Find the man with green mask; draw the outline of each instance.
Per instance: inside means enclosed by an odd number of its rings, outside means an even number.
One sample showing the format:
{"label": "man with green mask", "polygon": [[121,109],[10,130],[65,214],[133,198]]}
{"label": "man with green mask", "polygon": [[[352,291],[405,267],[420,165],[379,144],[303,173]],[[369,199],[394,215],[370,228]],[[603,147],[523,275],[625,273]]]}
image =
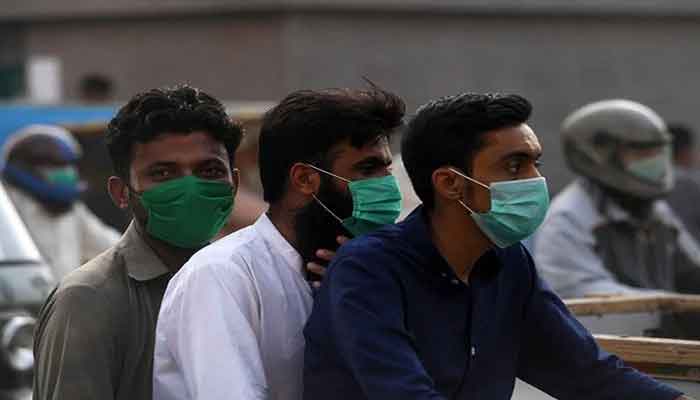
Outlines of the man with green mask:
{"label": "man with green mask", "polygon": [[77,165],[82,155],[81,146],[66,129],[53,125],[36,124],[27,126],[9,136],[0,151],[0,169],[8,194],[44,258],[52,268],[52,273],[57,281],[81,264],[95,257],[119,240],[119,233],[99,220],[80,199],[87,185],[81,181]]}
{"label": "man with green mask", "polygon": [[160,400],[193,399],[300,400],[302,395],[303,328],[312,305],[312,291],[304,264],[319,272],[320,263],[330,258],[340,236],[359,236],[395,220],[399,216],[401,199],[397,185],[390,173],[391,159],[387,137],[402,124],[404,104],[399,97],[375,87],[365,90],[340,90],[301,91],[290,94],[265,115],[260,133],[259,152],[260,176],[269,210],[252,226],[232,234],[197,253],[169,283],[158,320],[154,372],[154,398]]}
{"label": "man with green mask", "polygon": [[52,399],[136,400],[152,398],[152,368],[156,321],[162,297],[168,282],[194,252],[208,244],[225,222],[232,208],[238,180],[238,172],[234,167],[234,155],[242,136],[242,129],[231,121],[221,103],[207,94],[191,87],[183,86],[171,89],[154,89],[137,95],[121,108],[109,125],[106,139],[115,172],[108,182],[109,193],[117,207],[132,212],[134,219],[119,243],[67,276],[52,293],[42,309],[35,337],[36,369],[34,387],[34,399]]}
{"label": "man with green mask", "polygon": [[414,188],[423,204],[400,224],[387,226],[342,246],[328,269],[305,331],[304,400],[499,400],[511,398],[516,376],[561,399],[646,399],[673,400],[682,395],[677,391],[623,365],[618,358],[602,351],[557,296],[542,282],[526,249],[518,242],[529,236],[543,221],[549,203],[546,181],[538,169],[542,149],[532,128],[527,124],[531,111],[531,104],[521,96],[466,93],[439,99],[422,106],[410,122],[402,141],[403,161]]}

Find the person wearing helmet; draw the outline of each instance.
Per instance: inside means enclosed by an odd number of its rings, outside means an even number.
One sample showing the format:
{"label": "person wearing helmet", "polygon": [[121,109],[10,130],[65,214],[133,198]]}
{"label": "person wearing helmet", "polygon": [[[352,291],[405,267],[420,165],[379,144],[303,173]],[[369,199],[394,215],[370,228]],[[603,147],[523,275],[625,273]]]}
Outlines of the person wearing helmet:
{"label": "person wearing helmet", "polygon": [[70,271],[116,243],[120,236],[117,231],[101,222],[79,199],[86,186],[81,182],[76,165],[81,155],[80,146],[67,130],[54,125],[31,125],[11,135],[3,147],[0,156],[0,168],[3,180],[7,183],[7,192],[46,261],[51,265],[54,276],[59,281]]}
{"label": "person wearing helmet", "polygon": [[536,237],[534,248],[535,261],[544,278],[560,296],[564,298],[657,291],[700,293],[700,248],[663,199],[673,187],[673,170],[671,164],[671,138],[663,121],[653,110],[641,104],[625,100],[606,100],[584,106],[566,118],[562,127],[564,152],[568,165],[579,177],[554,198],[545,221]]}

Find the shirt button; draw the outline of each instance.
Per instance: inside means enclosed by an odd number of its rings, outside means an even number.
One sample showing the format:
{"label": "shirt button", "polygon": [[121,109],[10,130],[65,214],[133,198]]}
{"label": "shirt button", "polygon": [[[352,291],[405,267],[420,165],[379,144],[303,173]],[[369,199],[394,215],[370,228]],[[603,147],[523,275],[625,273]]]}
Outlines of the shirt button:
{"label": "shirt button", "polygon": [[441,276],[444,278],[448,277],[447,276],[447,274],[443,272],[442,274],[441,272]]}
{"label": "shirt button", "polygon": [[451,282],[453,285],[457,285],[459,284],[459,280],[455,279],[452,279]]}
{"label": "shirt button", "polygon": [[476,349],[473,345],[471,348],[471,356],[474,357],[475,357],[476,353]]}

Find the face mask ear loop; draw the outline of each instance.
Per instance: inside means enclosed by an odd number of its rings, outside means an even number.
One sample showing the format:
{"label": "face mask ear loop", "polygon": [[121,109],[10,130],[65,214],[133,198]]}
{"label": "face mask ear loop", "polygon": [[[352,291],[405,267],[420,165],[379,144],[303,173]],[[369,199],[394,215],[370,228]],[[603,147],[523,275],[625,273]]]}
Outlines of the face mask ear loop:
{"label": "face mask ear loop", "polygon": [[475,212],[470,208],[460,199],[458,200],[457,200],[465,209],[469,211],[470,214],[475,214]]}
{"label": "face mask ear loop", "polygon": [[319,205],[320,205],[331,215],[340,223],[342,224],[343,220],[340,218],[324,204],[317,198],[315,194],[312,194],[312,196]]}
{"label": "face mask ear loop", "polygon": [[351,181],[347,179],[334,174],[330,172],[310,164],[306,164],[305,162],[304,166],[305,165],[320,172],[327,174],[337,179],[344,181],[348,183],[351,183]]}
{"label": "face mask ear loop", "polygon": [[450,167],[449,170],[450,170],[460,176],[488,190],[490,190],[490,187],[466,175]]}
{"label": "face mask ear loop", "polygon": [[139,192],[134,189],[131,185],[130,183],[126,183],[125,181],[125,184],[128,189],[130,194],[132,193],[138,198],[140,198],[142,196],[143,192]]}
{"label": "face mask ear loop", "polygon": [[[474,183],[483,187],[488,190],[490,190],[490,188],[482,183],[458,171],[453,168],[449,168],[451,171],[464,178]],[[460,199],[458,200],[457,200],[465,209],[469,211],[470,214],[475,214],[475,212],[469,207]]]}

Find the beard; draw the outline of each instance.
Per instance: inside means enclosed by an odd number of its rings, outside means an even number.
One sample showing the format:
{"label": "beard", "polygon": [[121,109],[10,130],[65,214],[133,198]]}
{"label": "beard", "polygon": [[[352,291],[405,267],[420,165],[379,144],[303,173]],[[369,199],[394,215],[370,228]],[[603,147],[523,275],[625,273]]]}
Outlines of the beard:
{"label": "beard", "polygon": [[[294,228],[296,236],[297,248],[305,264],[312,261],[324,266],[325,262],[314,255],[318,249],[325,249],[335,251],[339,246],[336,238],[340,235],[352,237],[339,221],[335,218],[314,199],[296,212]],[[322,180],[320,190],[316,197],[340,218],[346,218],[351,215],[353,207],[352,197],[335,189],[334,185],[327,180]],[[312,279],[314,277],[306,277]]]}

